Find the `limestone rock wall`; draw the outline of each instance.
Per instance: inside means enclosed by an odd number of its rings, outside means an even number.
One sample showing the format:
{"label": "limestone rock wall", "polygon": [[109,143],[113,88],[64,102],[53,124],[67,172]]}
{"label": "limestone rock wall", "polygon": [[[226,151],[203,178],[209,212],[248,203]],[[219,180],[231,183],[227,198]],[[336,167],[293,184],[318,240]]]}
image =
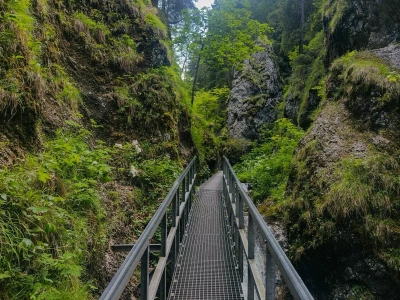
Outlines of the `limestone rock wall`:
{"label": "limestone rock wall", "polygon": [[282,101],[282,89],[277,67],[272,57],[271,49],[267,48],[266,51],[255,53],[245,64],[242,70],[235,72],[230,97],[227,108],[228,117],[227,124],[230,136],[234,138],[243,138],[252,140],[260,138],[260,130],[264,124],[269,124],[274,122],[278,117],[277,108],[278,104]]}

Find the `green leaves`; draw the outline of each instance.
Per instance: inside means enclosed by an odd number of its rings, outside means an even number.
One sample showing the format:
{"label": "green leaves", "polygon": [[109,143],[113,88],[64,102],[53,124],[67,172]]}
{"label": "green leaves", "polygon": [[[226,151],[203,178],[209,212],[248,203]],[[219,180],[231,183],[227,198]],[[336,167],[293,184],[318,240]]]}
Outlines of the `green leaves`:
{"label": "green leaves", "polygon": [[56,227],[55,225],[51,223],[47,223],[45,226],[44,231],[47,233],[52,233],[56,231]]}
{"label": "green leaves", "polygon": [[251,13],[248,7],[248,3],[243,0],[243,6],[238,7],[234,1],[223,0],[218,2],[217,8],[210,11],[208,19],[209,23],[203,54],[206,63],[216,69],[221,68],[228,69],[232,67],[240,67],[245,59],[250,57],[251,54],[264,49],[256,42],[267,41],[266,34],[272,30],[268,24],[263,24],[251,19]]}
{"label": "green leaves", "polygon": [[29,247],[28,248],[33,246],[33,242],[29,239],[27,238],[23,238],[20,244],[20,246],[24,247],[23,246]]}
{"label": "green leaves", "polygon": [[8,278],[12,277],[11,276],[9,272],[5,272],[7,273],[0,273],[0,280]]}
{"label": "green leaves", "polygon": [[[85,287],[78,280],[82,270],[82,253],[88,249],[88,239],[95,239],[94,234],[102,235],[98,232],[103,212],[97,186],[99,182],[109,180],[112,169],[107,163],[112,151],[100,143],[90,148],[87,143],[88,132],[75,122],[68,122],[69,128],[58,131],[54,139],[45,141],[43,152],[36,156],[27,155],[24,159],[9,169],[4,168],[0,169],[0,280],[13,277],[7,289],[0,292],[0,297],[11,298],[17,292],[21,298],[44,299],[61,299],[63,292],[69,293],[69,289],[73,284],[86,295]],[[14,280],[14,276],[24,280]],[[84,295],[78,299],[88,299]],[[90,214],[90,223],[86,218]]]}
{"label": "green leaves", "polygon": [[234,166],[239,178],[242,182],[248,182],[252,184],[252,195],[255,201],[261,202],[269,198],[275,201],[283,200],[289,173],[292,156],[298,142],[303,135],[303,131],[295,126],[287,119],[282,119],[276,120],[273,129],[266,131],[263,135],[263,142],[253,148],[251,152],[245,155],[241,159],[241,163]]}
{"label": "green leaves", "polygon": [[38,179],[43,183],[46,183],[48,179],[50,179],[51,178],[49,174],[42,171],[43,170],[38,170],[37,175],[38,175]]}

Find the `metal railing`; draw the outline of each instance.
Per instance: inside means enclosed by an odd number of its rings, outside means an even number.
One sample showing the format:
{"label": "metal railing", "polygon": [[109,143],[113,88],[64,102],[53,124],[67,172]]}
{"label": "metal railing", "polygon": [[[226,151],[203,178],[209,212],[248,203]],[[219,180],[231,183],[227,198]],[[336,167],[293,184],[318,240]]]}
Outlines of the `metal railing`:
{"label": "metal railing", "polygon": [[[235,245],[235,253],[238,263],[241,280],[243,281],[243,251],[247,260],[248,280],[248,289],[247,300],[254,300],[254,289],[261,300],[271,300],[275,299],[275,279],[277,266],[292,296],[296,299],[313,299],[307,288],[280,246],[250,198],[244,190],[242,186],[230,164],[228,159],[224,156],[223,161],[223,171],[224,175],[223,186],[223,194],[228,211],[232,237]],[[255,225],[258,229],[259,233],[266,243],[265,281],[265,285],[255,262]],[[248,224],[247,235],[245,230],[244,213],[245,206],[247,207],[248,213]]]}
{"label": "metal railing", "polygon": [[[155,299],[158,292],[158,299],[166,299],[168,291],[166,286],[167,276],[167,264],[172,274],[174,270],[179,249],[179,245],[183,237],[186,224],[193,200],[193,194],[195,193],[196,165],[196,156],[189,164],[180,176],[176,181],[139,238],[134,245],[115,245],[113,248],[118,251],[130,251],[122,264],[101,296],[100,299],[104,300],[119,299],[130,280],[135,270],[139,263],[141,276],[140,287],[140,297],[142,300]],[[150,261],[149,254],[152,252],[160,252],[160,257],[152,275],[151,282],[149,275],[149,263]],[[150,242],[158,228],[161,228],[161,244],[156,245],[150,244]]]}

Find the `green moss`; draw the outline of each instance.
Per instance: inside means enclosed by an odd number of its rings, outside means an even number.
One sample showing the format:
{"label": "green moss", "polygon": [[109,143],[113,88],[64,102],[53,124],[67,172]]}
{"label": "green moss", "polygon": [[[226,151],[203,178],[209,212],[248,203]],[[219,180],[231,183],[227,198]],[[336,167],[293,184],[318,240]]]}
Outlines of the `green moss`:
{"label": "green moss", "polygon": [[376,299],[375,297],[367,287],[360,286],[356,285],[358,286],[353,286],[350,292],[348,299],[351,300],[356,300],[360,299],[367,300],[372,300]]}
{"label": "green moss", "polygon": [[338,1],[328,0],[325,5],[325,9],[324,14],[325,18],[329,19],[329,27],[331,34],[335,31],[337,24],[340,22],[344,15],[348,7],[348,3],[345,1]]}
{"label": "green moss", "polygon": [[55,87],[55,95],[56,99],[65,103],[69,105],[77,112],[78,105],[82,100],[80,92],[67,73],[63,67],[57,64],[52,64],[51,69],[50,67],[51,72],[48,76],[48,80],[53,82]]}
{"label": "green moss", "polygon": [[[304,52],[299,55],[297,47],[289,56],[291,60],[292,71],[293,71],[290,82],[290,86],[285,94],[285,100],[289,94],[299,102],[299,111],[297,117],[297,123],[304,127],[308,127],[311,116],[319,103],[325,96],[321,93],[325,90],[321,86],[320,82],[326,73],[323,61],[325,56],[324,39],[323,31],[319,31],[314,37],[309,43],[310,44],[304,46]],[[319,89],[319,93],[313,96],[317,98],[313,100],[318,102],[311,105],[310,100],[310,95],[315,89]]]}
{"label": "green moss", "polygon": [[315,142],[304,147],[297,153],[293,166],[296,180],[291,189],[294,197],[287,201],[283,206],[283,211],[290,212],[287,216],[287,223],[296,222],[297,226],[290,229],[291,234],[298,237],[292,249],[292,256],[297,257],[309,248],[314,248],[328,241],[340,231],[350,231],[353,235],[367,244],[381,257],[387,260],[389,267],[397,268],[395,256],[390,256],[388,250],[396,244],[400,237],[400,216],[398,212],[400,205],[400,183],[398,174],[400,174],[399,155],[380,152],[374,149],[369,149],[367,155],[362,158],[347,157],[334,164],[320,170],[317,177],[311,176],[316,163],[315,158],[321,150]]}
{"label": "green moss", "polygon": [[161,67],[161,68],[150,69],[143,73],[139,73],[133,77],[128,75],[118,78],[114,87],[114,96],[120,108],[120,112],[127,118],[128,125],[134,124],[142,124],[140,131],[144,133],[167,132],[171,135],[170,139],[175,140],[177,132],[177,121],[180,113],[188,102],[188,95],[184,90],[182,81],[177,72],[174,68]]}
{"label": "green moss", "polygon": [[[75,19],[80,21],[89,29],[92,34],[103,35],[107,36],[111,34],[110,30],[108,28],[104,23],[98,22],[81,12],[76,12],[73,16]],[[85,28],[82,28],[82,32],[84,32]]]}
{"label": "green moss", "polygon": [[356,52],[354,51],[341,58],[333,62],[331,69],[333,74],[332,79],[342,81],[343,83],[343,87],[342,94],[337,94],[336,99],[339,97],[353,98],[360,94],[366,94],[372,89],[376,89],[382,94],[378,99],[382,104],[386,102],[397,101],[400,94],[400,81],[398,81],[399,75],[398,71],[390,68],[388,64],[384,63],[383,61],[372,54],[367,52]]}
{"label": "green moss", "polygon": [[[400,249],[396,248],[388,248],[390,249],[386,249],[381,255],[381,258],[384,260],[389,267],[398,272],[400,272]],[[400,224],[397,224],[397,232],[400,233]]]}
{"label": "green moss", "polygon": [[145,16],[145,20],[148,24],[157,29],[163,37],[166,37],[167,35],[167,30],[166,26],[155,14],[151,13],[147,13]]}

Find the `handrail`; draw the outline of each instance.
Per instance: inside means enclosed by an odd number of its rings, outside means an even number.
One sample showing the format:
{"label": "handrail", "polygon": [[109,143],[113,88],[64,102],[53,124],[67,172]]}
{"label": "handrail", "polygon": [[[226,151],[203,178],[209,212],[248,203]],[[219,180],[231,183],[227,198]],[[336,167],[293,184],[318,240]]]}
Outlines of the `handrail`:
{"label": "handrail", "polygon": [[[243,264],[242,250],[247,255],[249,275],[248,290],[248,300],[253,299],[255,286],[257,293],[261,299],[271,300],[275,298],[275,264],[276,264],[288,287],[292,295],[296,299],[309,300],[313,298],[309,291],[296,271],[270,230],[250,198],[244,190],[241,184],[227,158],[223,156],[224,192],[227,204],[229,204],[232,221],[231,227],[236,226],[236,241],[241,240],[241,243],[235,244],[238,262]],[[267,254],[265,287],[263,286],[261,278],[256,269],[253,265],[255,236],[254,231],[254,224],[258,227],[260,233],[266,241],[266,250]],[[248,207],[249,219],[247,239],[244,230],[244,217],[243,210],[244,204]],[[239,266],[242,272],[244,266]],[[240,249],[241,245],[244,249]]]}
{"label": "handrail", "polygon": [[[171,267],[173,272],[176,257],[178,252],[179,242],[182,238],[187,219],[192,203],[192,194],[196,177],[196,157],[194,157],[176,181],[135,244],[106,288],[100,298],[102,300],[114,300],[119,299],[130,280],[137,266],[141,261],[141,299],[154,299],[161,281],[160,292],[160,299],[166,299],[166,288],[165,284],[166,278],[167,259],[171,254]],[[149,255],[150,241],[159,226],[161,222],[161,255],[152,279],[149,284]],[[172,214],[171,227],[168,234],[167,215],[167,211],[172,202]],[[180,195],[180,189],[182,194]]]}

